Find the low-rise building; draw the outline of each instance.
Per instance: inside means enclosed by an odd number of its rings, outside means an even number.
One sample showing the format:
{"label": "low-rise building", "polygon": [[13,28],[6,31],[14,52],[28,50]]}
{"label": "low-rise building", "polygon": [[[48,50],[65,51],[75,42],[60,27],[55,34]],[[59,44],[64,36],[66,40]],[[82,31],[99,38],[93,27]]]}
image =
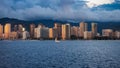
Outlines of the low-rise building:
{"label": "low-rise building", "polygon": [[120,31],[115,31],[115,38],[120,39]]}
{"label": "low-rise building", "polygon": [[85,31],[84,34],[84,39],[92,39],[93,38],[93,34],[92,31]]}
{"label": "low-rise building", "polygon": [[102,35],[103,37],[107,37],[112,38],[113,36],[113,30],[111,29],[103,29],[102,31]]}

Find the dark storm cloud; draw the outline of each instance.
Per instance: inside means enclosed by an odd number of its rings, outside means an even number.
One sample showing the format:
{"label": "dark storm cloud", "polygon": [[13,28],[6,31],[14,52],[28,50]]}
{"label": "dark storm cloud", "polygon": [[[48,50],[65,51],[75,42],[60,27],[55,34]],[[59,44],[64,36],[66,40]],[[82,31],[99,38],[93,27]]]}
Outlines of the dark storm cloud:
{"label": "dark storm cloud", "polygon": [[114,10],[110,10],[100,9],[94,10],[94,11],[87,7],[86,2],[85,0],[84,1],[82,0],[33,0],[35,1],[31,0],[1,0],[0,3],[0,16],[1,18],[4,17],[16,18],[26,20],[44,19],[51,19],[66,20],[81,21],[81,20],[94,21],[120,21],[120,17],[119,19],[120,14],[120,10],[118,9]]}

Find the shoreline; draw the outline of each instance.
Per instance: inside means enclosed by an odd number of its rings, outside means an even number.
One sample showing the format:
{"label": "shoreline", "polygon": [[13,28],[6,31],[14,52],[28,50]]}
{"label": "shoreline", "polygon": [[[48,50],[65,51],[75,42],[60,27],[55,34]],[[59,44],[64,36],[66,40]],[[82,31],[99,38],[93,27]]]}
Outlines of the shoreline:
{"label": "shoreline", "polygon": [[[98,40],[91,39],[89,40],[58,40],[61,41],[107,41],[111,40],[112,41],[116,41],[112,39],[104,40],[106,39]],[[0,40],[1,41],[56,41],[54,40],[36,40],[32,39],[34,40]],[[120,39],[116,39],[116,40],[120,40]]]}

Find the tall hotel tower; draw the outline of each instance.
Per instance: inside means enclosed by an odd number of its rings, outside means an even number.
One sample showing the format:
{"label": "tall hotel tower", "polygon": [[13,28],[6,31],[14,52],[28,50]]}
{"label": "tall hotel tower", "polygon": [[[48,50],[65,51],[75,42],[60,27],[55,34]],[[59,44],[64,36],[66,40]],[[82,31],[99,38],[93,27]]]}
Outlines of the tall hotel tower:
{"label": "tall hotel tower", "polygon": [[97,23],[93,23],[91,24],[92,26],[92,32],[94,37],[97,36]]}
{"label": "tall hotel tower", "polygon": [[84,32],[87,31],[87,23],[81,22],[80,25],[80,37],[84,37]]}
{"label": "tall hotel tower", "polygon": [[34,34],[35,24],[30,24],[30,36],[33,40],[34,37]]}
{"label": "tall hotel tower", "polygon": [[11,24],[7,23],[7,25],[6,23],[4,29],[5,39],[9,39],[11,31]]}
{"label": "tall hotel tower", "polygon": [[62,38],[63,40],[70,39],[71,33],[71,29],[70,24],[63,24],[62,27]]}
{"label": "tall hotel tower", "polygon": [[62,25],[59,23],[55,23],[54,26],[55,30],[56,28],[57,33],[56,34],[57,38],[61,38],[62,32]]}
{"label": "tall hotel tower", "polygon": [[0,24],[0,39],[4,38],[3,37],[3,25]]}

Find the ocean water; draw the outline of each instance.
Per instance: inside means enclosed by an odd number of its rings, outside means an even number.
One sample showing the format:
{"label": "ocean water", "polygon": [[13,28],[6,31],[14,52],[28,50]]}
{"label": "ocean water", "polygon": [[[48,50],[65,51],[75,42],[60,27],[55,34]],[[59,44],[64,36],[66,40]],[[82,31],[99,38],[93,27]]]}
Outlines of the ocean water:
{"label": "ocean water", "polygon": [[58,43],[57,43],[54,41],[40,41],[36,40],[26,41],[22,41],[18,40],[20,41],[0,41],[0,68],[120,68],[120,40],[112,41],[114,40],[106,40],[108,41],[102,40],[93,40],[79,41],[81,40],[75,41],[62,41]]}

